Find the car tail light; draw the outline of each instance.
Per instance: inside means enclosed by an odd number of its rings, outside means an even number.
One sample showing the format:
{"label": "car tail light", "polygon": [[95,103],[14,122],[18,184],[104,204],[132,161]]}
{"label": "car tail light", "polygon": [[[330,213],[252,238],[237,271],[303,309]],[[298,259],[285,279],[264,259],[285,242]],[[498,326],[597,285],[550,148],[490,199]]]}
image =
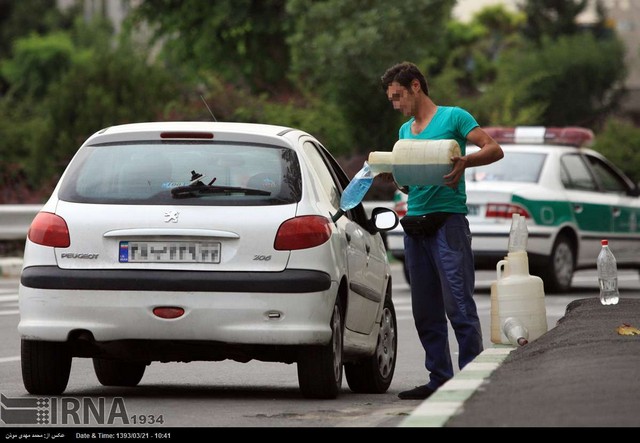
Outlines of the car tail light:
{"label": "car tail light", "polygon": [[507,218],[511,219],[513,214],[518,214],[525,217],[529,218],[531,217],[527,210],[520,206],[512,204],[506,203],[488,203],[486,207],[485,217],[490,218]]}
{"label": "car tail light", "polygon": [[173,132],[162,132],[160,135],[162,139],[213,139],[215,134],[208,132],[196,132],[178,131]]}
{"label": "car tail light", "polygon": [[47,212],[39,212],[32,221],[28,231],[28,237],[31,242],[45,246],[67,248],[70,244],[70,238],[67,224],[64,219],[57,215]]}
{"label": "car tail light", "polygon": [[274,246],[275,250],[293,250],[304,249],[318,246],[326,242],[331,236],[330,220],[321,216],[302,216],[290,219],[286,221],[280,226],[276,235]]}

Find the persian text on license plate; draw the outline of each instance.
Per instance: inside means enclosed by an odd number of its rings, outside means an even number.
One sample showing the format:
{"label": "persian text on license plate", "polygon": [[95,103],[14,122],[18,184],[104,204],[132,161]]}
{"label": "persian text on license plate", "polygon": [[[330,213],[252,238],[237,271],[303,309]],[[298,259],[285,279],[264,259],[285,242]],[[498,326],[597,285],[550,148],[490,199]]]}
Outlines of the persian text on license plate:
{"label": "persian text on license plate", "polygon": [[174,242],[132,241],[121,241],[119,245],[119,262],[124,263],[138,263],[142,262],[163,263],[220,263],[220,258],[221,246],[220,242]]}
{"label": "persian text on license plate", "polygon": [[470,216],[474,216],[479,215],[479,205],[469,204],[468,206],[467,204],[468,211],[468,215]]}

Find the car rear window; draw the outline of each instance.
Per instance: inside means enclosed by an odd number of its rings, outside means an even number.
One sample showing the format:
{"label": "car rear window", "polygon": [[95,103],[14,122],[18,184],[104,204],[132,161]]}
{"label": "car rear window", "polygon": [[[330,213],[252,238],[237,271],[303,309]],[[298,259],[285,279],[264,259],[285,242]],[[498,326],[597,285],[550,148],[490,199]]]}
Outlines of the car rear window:
{"label": "car rear window", "polygon": [[104,204],[167,204],[190,205],[277,205],[299,202],[301,195],[301,175],[296,153],[291,148],[258,144],[184,141],[180,142],[146,142],[102,144],[82,148],[72,162],[61,186],[59,196],[63,201]]}
{"label": "car rear window", "polygon": [[491,181],[499,181],[520,182],[537,183],[547,154],[541,153],[509,152],[505,151],[502,159],[488,165],[465,169],[465,179],[470,182]]}

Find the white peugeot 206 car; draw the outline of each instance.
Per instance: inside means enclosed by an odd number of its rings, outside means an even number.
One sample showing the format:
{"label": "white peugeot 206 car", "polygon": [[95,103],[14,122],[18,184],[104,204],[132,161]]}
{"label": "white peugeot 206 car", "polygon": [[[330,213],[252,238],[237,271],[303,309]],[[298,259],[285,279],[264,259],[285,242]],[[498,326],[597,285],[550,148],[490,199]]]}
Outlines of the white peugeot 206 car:
{"label": "white peugeot 206 car", "polygon": [[340,392],[344,372],[352,392],[384,393],[392,382],[397,356],[396,318],[392,300],[390,268],[380,232],[394,228],[399,220],[393,210],[377,207],[368,218],[362,204],[338,218],[340,197],[349,180],[330,153],[312,135],[296,129],[270,125],[205,122],[151,122],[108,127],[87,138],[73,158],[46,204],[33,220],[26,243],[19,292],[22,375],[28,393],[56,395],[67,389],[73,357],[91,358],[99,383],[108,386],[137,386],[151,362],[235,360],[241,362],[256,360],[296,364],[302,395],[312,398],[335,398]]}
{"label": "white peugeot 206 car", "polygon": [[[575,270],[596,268],[596,259],[601,248],[601,239],[608,239],[617,260],[618,268],[640,269],[640,192],[637,186],[618,168],[599,153],[589,148],[595,138],[590,130],[578,127],[524,127],[488,127],[484,128],[503,148],[504,158],[493,164],[466,169],[465,174],[468,214],[476,269],[496,269],[496,264],[507,255],[510,229],[513,213],[525,216],[528,230],[527,250],[531,274],[542,277],[547,292],[565,292],[570,290]],[[387,234],[387,245],[391,255],[404,262],[404,233],[400,224]],[[395,201],[396,212],[401,216],[406,212],[406,195],[398,192]],[[479,148],[475,146],[467,146],[468,154]]]}

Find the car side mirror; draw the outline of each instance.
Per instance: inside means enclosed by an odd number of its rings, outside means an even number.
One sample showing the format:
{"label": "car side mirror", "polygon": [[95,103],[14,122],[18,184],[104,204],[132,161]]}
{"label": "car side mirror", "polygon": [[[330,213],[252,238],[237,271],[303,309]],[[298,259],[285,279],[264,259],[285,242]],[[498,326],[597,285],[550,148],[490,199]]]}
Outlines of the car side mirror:
{"label": "car side mirror", "polygon": [[370,220],[370,225],[373,226],[375,231],[380,232],[388,231],[396,227],[399,223],[399,219],[396,213],[392,209],[383,207],[377,207],[372,210],[372,214]]}

